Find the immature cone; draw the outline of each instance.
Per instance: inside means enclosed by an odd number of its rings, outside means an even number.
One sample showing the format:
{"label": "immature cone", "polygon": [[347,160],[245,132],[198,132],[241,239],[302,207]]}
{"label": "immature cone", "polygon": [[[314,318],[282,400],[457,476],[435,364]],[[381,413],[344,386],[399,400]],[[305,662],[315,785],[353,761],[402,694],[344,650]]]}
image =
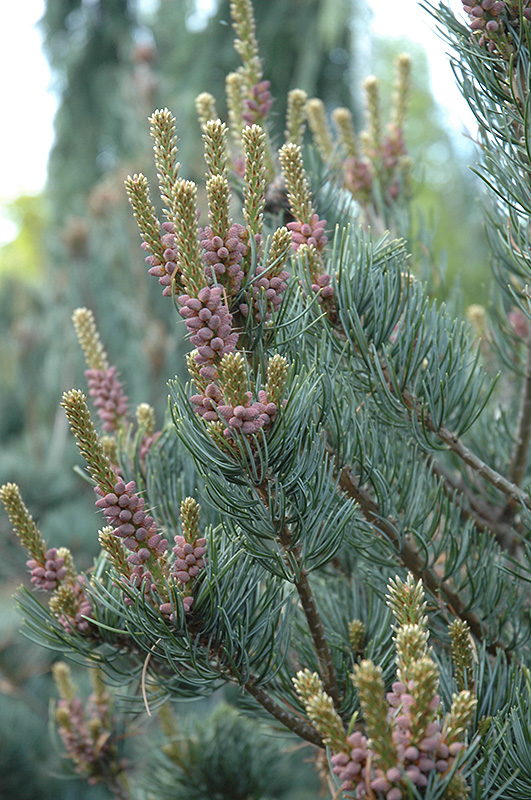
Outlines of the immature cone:
{"label": "immature cone", "polygon": [[396,620],[395,630],[406,624],[419,625],[422,629],[426,629],[427,623],[427,618],[425,614],[426,606],[424,590],[421,579],[416,582],[412,574],[409,572],[404,582],[398,576],[394,579],[390,579],[387,588],[386,602]]}
{"label": "immature cone", "polygon": [[128,551],[123,546],[120,540],[114,536],[112,526],[108,525],[98,531],[98,541],[102,549],[105,553],[109,561],[118,574],[129,580],[132,570],[132,566],[127,560]]}
{"label": "immature cone", "polygon": [[110,697],[99,677],[93,678],[94,690],[85,704],[76,694],[76,690],[71,680],[70,671],[66,664],[59,662],[53,666],[53,673],[60,695],[56,708],[55,717],[59,732],[69,757],[74,763],[76,771],[88,780],[89,785],[105,779],[110,774],[120,772],[120,767],[114,763],[114,753],[111,744],[111,730],[112,720],[110,712]]}
{"label": "immature cone", "polygon": [[[131,179],[130,175],[125,182],[126,191],[133,209],[133,213],[139,227],[143,240],[141,247],[150,254],[144,259],[149,266],[148,274],[155,276],[159,279],[159,283],[163,288],[163,296],[170,296],[172,281],[178,277],[177,253],[175,249],[175,228],[173,222],[168,221],[160,225],[153,205],[151,201],[147,179],[141,174],[135,174]],[[174,177],[167,175],[165,179],[159,174],[159,179],[165,182],[165,192],[163,196],[167,203],[168,209],[172,207],[172,189],[176,176],[176,172]],[[167,214],[172,213],[168,210]]]}
{"label": "immature cone", "polygon": [[250,87],[249,96],[244,99],[244,110],[242,114],[242,118],[249,126],[255,124],[263,124],[273,104],[273,98],[270,91],[270,80],[263,80]]}
{"label": "immature cone", "polygon": [[410,625],[402,625],[398,630],[395,638],[397,673],[400,680],[407,681],[410,677],[410,669],[413,664],[429,655],[428,646],[428,631],[421,626],[416,624]]}
{"label": "immature cone", "polygon": [[234,351],[238,338],[238,334],[232,332],[232,317],[223,301],[221,287],[215,286],[211,288],[206,287],[200,290],[196,297],[186,294],[177,297],[181,307],[179,313],[185,318],[188,331],[191,335],[190,341],[198,349],[194,359],[200,367],[200,373],[202,377],[211,380],[217,378],[217,371],[213,365],[225,355]]}
{"label": "immature cone", "polygon": [[114,530],[114,535],[118,537],[130,552],[127,560],[132,566],[130,582],[132,586],[138,588],[143,585],[147,594],[156,587],[160,592],[161,587],[154,584],[164,571],[164,556],[168,542],[158,533],[154,519],[144,510],[144,500],[135,491],[135,481],[126,482],[117,476],[104,452],[100,441],[89,414],[84,397],[81,392],[74,390],[64,394],[62,404],[65,409],[79,448],[86,460],[91,474],[96,484],[95,491],[99,498],[96,502],[96,506],[104,511],[107,520]]}
{"label": "immature cone", "polygon": [[295,220],[287,225],[292,235],[292,244],[295,251],[299,250],[302,246],[314,249],[316,253],[320,254],[326,246],[328,240],[325,232],[326,220],[321,220],[313,208],[309,183],[304,168],[301,149],[298,145],[286,144],[279,150],[279,156],[286,183],[290,208]]}
{"label": "immature cone", "polygon": [[470,630],[468,625],[464,620],[456,619],[449,625],[449,630],[452,646],[452,656],[455,678],[457,686],[460,691],[472,686],[473,681],[472,677],[473,657],[473,653],[470,638]]}
{"label": "immature cone", "polygon": [[93,312],[89,309],[82,307],[77,309],[73,312],[72,319],[77,337],[83,352],[88,369],[104,371],[109,370],[109,365],[108,358],[99,335],[94,318]]}
{"label": "immature cone", "polygon": [[155,162],[158,172],[158,177],[162,199],[165,207],[165,214],[169,220],[174,220],[177,211],[174,194],[174,190],[177,182],[180,165],[177,159],[177,151],[176,122],[174,117],[168,109],[157,109],[149,119],[151,125],[150,133],[154,143],[153,147]]}
{"label": "immature cone", "polygon": [[289,366],[287,359],[279,354],[276,354],[269,359],[267,369],[267,380],[266,389],[268,398],[280,408],[281,401],[286,384]]}
{"label": "immature cone", "polygon": [[318,214],[313,214],[307,222],[296,221],[288,223],[287,227],[292,233],[293,250],[298,250],[302,244],[315,247],[317,251],[323,250],[327,243],[328,239],[325,233],[326,225],[326,220],[319,218]]}
{"label": "immature cone", "polygon": [[178,260],[181,282],[188,292],[194,295],[205,285],[204,273],[198,236],[197,211],[197,188],[194,182],[178,179],[173,188],[172,196],[175,215],[173,219],[174,229],[174,247]]}
{"label": "immature cone", "polygon": [[297,694],[304,705],[307,714],[314,727],[323,737],[324,742],[337,750],[345,747],[345,733],[342,721],[334,707],[332,698],[327,695],[323,688],[321,680],[317,673],[305,669],[297,673],[296,677],[292,679]]}
{"label": "immature cone", "polygon": [[253,7],[251,0],[231,0],[230,9],[234,29],[237,37],[234,43],[235,50],[241,57],[243,64],[239,71],[248,88],[262,79],[262,68],[258,53],[258,44],[256,38],[256,27],[254,18]]}
{"label": "immature cone", "polygon": [[374,158],[378,155],[381,145],[381,133],[382,125],[381,120],[380,97],[380,81],[374,76],[368,76],[363,83],[366,96],[366,104],[367,128],[361,140],[363,144],[366,155],[370,158]]}
{"label": "immature cone", "polygon": [[355,131],[351,111],[346,108],[341,107],[335,109],[332,115],[344,152],[347,157],[354,158],[358,156],[358,150]]}
{"label": "immature cone", "polygon": [[117,369],[114,365],[105,370],[89,369],[85,371],[89,389],[89,394],[93,398],[94,404],[103,423],[102,427],[104,431],[110,433],[117,430],[122,420],[126,417],[128,408],[128,399],[124,391],[122,384],[117,377]]}
{"label": "immature cone", "polygon": [[116,430],[119,426],[120,422],[127,414],[127,399],[121,383],[116,376],[116,367],[109,365],[107,356],[98,333],[92,312],[85,308],[79,308],[74,311],[72,318],[76,333],[84,354],[86,363],[88,368],[85,372],[89,387],[89,394],[94,400],[94,404],[103,422],[103,430],[110,433]]}
{"label": "immature cone", "polygon": [[157,588],[147,562],[154,558],[155,562],[161,559],[166,551],[168,543],[158,531],[155,521],[144,509],[144,500],[135,492],[136,486],[134,480],[127,483],[120,479],[113,485],[113,491],[105,493],[98,485],[94,489],[99,498],[95,505],[103,511],[105,516],[114,531],[114,535],[122,540],[124,546],[131,552],[127,559],[128,563],[132,565],[130,580],[131,585],[139,588],[142,583],[147,593]]}
{"label": "immature cone", "polygon": [[67,578],[67,566],[65,562],[65,556],[55,548],[47,548],[41,533],[22,500],[17,484],[7,483],[0,488],[0,497],[12,525],[22,544],[31,557],[26,563],[31,575],[31,582],[36,588],[46,591],[54,591],[60,582]]}
{"label": "immature cone", "polygon": [[279,158],[286,184],[290,206],[293,215],[298,221],[309,223],[314,213],[309,183],[305,171],[300,146],[292,143],[287,143],[279,151]]}
{"label": "immature cone", "polygon": [[[189,612],[194,602],[193,591],[194,580],[205,567],[206,539],[200,535],[199,526],[199,506],[193,497],[187,497],[181,504],[180,510],[182,530],[182,535],[175,535],[175,545],[173,552],[175,559],[173,563],[171,575],[183,592],[183,603],[185,611]],[[172,617],[171,603],[165,603],[159,607],[162,613]]]}
{"label": "immature cone", "polygon": [[265,167],[267,141],[265,132],[258,124],[254,124],[242,131],[242,142],[245,158],[243,195],[244,193],[244,202],[243,215],[247,226],[252,236],[259,242],[256,237],[261,235],[263,224],[263,212],[265,205],[266,165]]}
{"label": "immature cone", "polygon": [[401,130],[402,130],[406,121],[408,101],[410,88],[411,58],[408,54],[402,53],[398,57],[395,63],[396,69],[396,76],[393,94],[392,125]]}
{"label": "immature cone", "polygon": [[232,72],[227,75],[225,85],[230,129],[233,139],[238,147],[241,146],[241,132],[244,125],[243,117],[245,84],[245,80],[242,74],[238,72]]}
{"label": "immature cone", "polygon": [[309,126],[313,136],[315,144],[321,155],[324,161],[328,161],[332,155],[333,149],[332,139],[326,118],[326,112],[323,102],[317,98],[313,98],[306,103],[306,112]]}
{"label": "immature cone", "polygon": [[[431,773],[440,774],[447,773],[464,745],[460,740],[453,742],[434,718],[440,700],[434,692],[437,676],[436,665],[429,659],[424,659],[413,667],[414,678],[407,685],[400,681],[393,683],[391,692],[387,694],[387,703],[382,703],[382,685],[380,669],[367,661],[356,667],[355,680],[370,740],[357,731],[348,738],[348,746],[332,757],[333,771],[342,782],[342,790],[354,791],[357,798],[365,797],[368,784],[374,792],[380,792],[388,800],[405,800],[409,795],[407,780],[420,790],[427,787]],[[455,720],[460,722],[469,711],[468,698],[453,704],[456,709]]]}
{"label": "immature cone", "polygon": [[56,548],[51,548],[45,551],[43,562],[35,559],[29,559],[26,564],[31,573],[31,582],[36,588],[48,591],[54,591],[60,582],[64,580],[67,575],[64,558],[59,556]]}
{"label": "immature cone", "polygon": [[[172,570],[172,575],[177,582],[184,588],[193,578],[197,577],[205,565],[204,556],[206,552],[206,538],[202,537],[198,537],[194,542],[187,542],[183,536],[175,535],[175,545],[173,552],[175,559]],[[190,611],[194,601],[193,596],[188,595],[183,598],[183,604],[186,612]]]}
{"label": "immature cone", "polygon": [[161,431],[155,431],[155,413],[153,408],[147,403],[141,403],[136,410],[136,417],[139,430],[142,431],[142,436],[139,449],[139,456],[141,461],[144,461],[149,451],[153,445],[161,435]]}
{"label": "immature cone", "polygon": [[348,623],[348,633],[350,646],[355,653],[360,651],[365,637],[365,627],[362,621],[358,619],[354,619]]}
{"label": "immature cone", "polygon": [[253,318],[258,322],[270,320],[272,314],[277,312],[282,302],[283,294],[287,287],[287,281],[290,275],[283,268],[291,249],[291,235],[287,228],[281,227],[274,232],[268,252],[266,262],[264,266],[257,265],[255,276],[250,288],[245,297],[246,301],[238,306],[244,317],[249,314],[249,301],[252,297]]}
{"label": "immature cone", "polygon": [[276,404],[268,402],[267,393],[261,389],[258,393],[258,400],[253,402],[251,392],[247,392],[244,400],[236,406],[225,404],[217,405],[217,412],[226,423],[227,427],[224,432],[227,437],[231,436],[234,431],[238,431],[244,434],[252,434],[256,433],[265,426],[270,424],[274,419],[278,410]]}
{"label": "immature cone", "polygon": [[[256,275],[252,285],[252,299],[253,317],[256,322],[268,321],[273,313],[277,312],[282,302],[283,295],[287,287],[287,281],[290,274],[286,271],[281,271],[279,275],[275,275],[271,276],[268,272],[266,267],[258,267],[256,271]],[[240,312],[246,317],[249,313],[249,302],[239,304]],[[250,300],[247,294],[247,300]]]}
{"label": "immature cone", "polygon": [[210,120],[215,120],[217,117],[215,102],[215,98],[209,93],[203,92],[196,97],[195,104],[198,117],[201,127],[205,126]]}
{"label": "immature cone", "polygon": [[343,162],[343,174],[345,187],[350,191],[354,198],[362,202],[367,200],[371,194],[374,178],[374,172],[370,161],[364,158],[350,157]]}
{"label": "immature cone", "polygon": [[278,409],[276,403],[270,401],[265,390],[259,390],[257,400],[253,402],[252,393],[246,389],[248,381],[244,360],[240,353],[234,353],[226,355],[220,365],[220,387],[223,393],[223,401],[217,405],[216,412],[228,425],[223,434],[229,439],[234,431],[246,434],[253,434],[258,432],[261,428],[270,424],[276,416]]}
{"label": "immature cone", "polygon": [[463,736],[472,718],[475,709],[477,705],[477,701],[472,692],[465,690],[453,696],[453,700],[450,712],[445,721],[445,732],[451,749],[455,743],[459,743],[459,739]]}
{"label": "immature cone", "polygon": [[229,228],[224,236],[215,235],[210,225],[198,231],[203,251],[202,257],[205,264],[205,274],[209,282],[218,282],[226,285],[231,295],[236,295],[240,288],[244,275],[241,265],[248,251],[247,241],[248,237],[247,229],[243,226],[236,223]]}
{"label": "immature cone", "polygon": [[155,431],[155,413],[153,407],[146,403],[142,403],[137,406],[136,413],[136,418],[139,429],[142,429],[146,435],[152,435]]}
{"label": "immature cone", "polygon": [[133,209],[133,213],[143,239],[142,248],[150,253],[145,260],[150,266],[149,274],[153,274],[160,278],[166,273],[163,266],[165,262],[164,255],[165,246],[161,240],[160,224],[150,197],[148,182],[144,175],[136,174],[132,176],[128,176],[125,182],[125,186],[129,201]]}
{"label": "immature cone", "polygon": [[[503,41],[505,30],[505,17],[513,23],[519,20],[520,10],[520,4],[511,0],[504,2],[500,0],[462,0],[464,11],[470,16],[470,26],[474,35],[478,36],[478,43],[486,48],[493,53]],[[523,19],[531,20],[531,3],[526,0],[521,3]]]}
{"label": "immature cone", "polygon": [[208,120],[203,127],[203,131],[202,135],[205,151],[205,160],[208,168],[207,177],[222,177],[226,178],[228,174],[227,139],[227,126],[220,119],[214,118]]}
{"label": "immature cone", "polygon": [[50,599],[49,605],[52,612],[57,616],[59,621],[68,633],[75,631],[84,634],[90,629],[90,624],[87,618],[91,618],[93,610],[91,603],[86,593],[87,582],[85,576],[79,574],[74,582],[59,586]]}
{"label": "immature cone", "polygon": [[322,258],[313,244],[300,244],[297,251],[298,255],[298,261],[304,271],[308,276],[310,280],[310,288],[317,296],[320,305],[325,301],[332,301],[334,293],[334,288],[330,285],[331,277],[328,273],[322,273]]}
{"label": "immature cone", "polygon": [[[398,677],[385,698],[381,668],[366,660],[356,666],[353,678],[356,687],[368,738],[357,731],[347,738],[346,745],[337,744],[331,759],[333,771],[342,782],[341,789],[353,793],[356,798],[382,797],[386,800],[407,800],[411,795],[410,783],[421,793],[439,775],[446,775],[465,746],[463,739],[476,705],[476,699],[467,690],[454,697],[451,710],[442,725],[437,719],[440,701],[437,693],[438,667],[429,656],[427,644],[428,633],[422,585],[409,576],[405,582],[397,578],[390,582],[388,601],[399,624],[395,627]],[[460,774],[456,773],[451,783],[452,789],[448,796],[459,800],[466,797],[466,783]]]}
{"label": "immature cone", "polygon": [[[168,221],[162,224],[162,229],[164,232],[161,237],[162,257],[154,255],[148,256],[145,260],[151,266],[147,273],[158,278],[158,282],[163,288],[162,296],[170,296],[175,293],[175,285],[179,278],[180,272],[180,267],[178,263],[178,252],[175,240],[175,226],[173,222]],[[142,245],[144,249],[148,249],[145,243]]]}
{"label": "immature cone", "polygon": [[286,124],[285,139],[286,143],[292,143],[296,145],[302,145],[306,119],[306,109],[307,95],[303,90],[295,89],[288,93]]}
{"label": "immature cone", "polygon": [[[349,791],[356,785],[364,790],[366,783],[366,779],[367,763],[369,759],[368,740],[360,731],[356,731],[347,737],[344,751],[337,753],[331,757],[332,771],[337,776],[341,783],[340,790]],[[356,790],[356,797],[362,797]]]}
{"label": "immature cone", "polygon": [[384,771],[395,765],[397,760],[396,751],[392,738],[391,728],[388,719],[388,707],[384,695],[384,686],[381,668],[376,666],[370,661],[366,660],[355,666],[353,679],[357,690],[360,704],[365,717],[366,728],[372,743],[373,750],[378,753],[379,758],[378,763]]}

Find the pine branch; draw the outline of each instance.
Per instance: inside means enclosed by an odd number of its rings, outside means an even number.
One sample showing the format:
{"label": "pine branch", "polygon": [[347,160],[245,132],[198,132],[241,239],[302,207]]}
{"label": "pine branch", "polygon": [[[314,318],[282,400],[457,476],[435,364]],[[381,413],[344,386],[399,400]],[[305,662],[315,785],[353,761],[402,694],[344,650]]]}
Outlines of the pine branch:
{"label": "pine branch", "polygon": [[487,482],[519,504],[531,510],[531,499],[528,493],[519,488],[517,484],[506,478],[488,465],[468,447],[462,443],[458,436],[442,425],[438,430],[429,414],[417,411],[420,420],[428,429],[436,434],[448,447],[452,451],[465,463],[469,466]]}
{"label": "pine branch", "polygon": [[340,699],[336,676],[331,654],[314,596],[309,583],[308,576],[305,570],[301,569],[299,578],[295,582],[302,608],[306,618],[318,660],[324,687],[334,702],[334,706],[338,709],[340,705]]}
{"label": "pine branch", "polygon": [[[516,485],[520,486],[525,473],[528,459],[529,448],[531,440],[531,330],[528,335],[527,344],[527,358],[522,389],[518,422],[514,448],[509,469],[509,474],[511,479]],[[514,503],[509,503],[506,511],[512,511],[514,515]]]}
{"label": "pine branch", "polygon": [[501,521],[499,509],[473,493],[463,480],[457,481],[453,479],[443,467],[430,457],[428,461],[432,471],[441,479],[441,486],[446,496],[453,500],[457,499],[461,512],[462,518],[472,520],[476,528],[481,532],[489,531],[493,533],[499,545],[510,554],[513,554],[516,548],[516,542],[515,531],[509,522]]}
{"label": "pine branch", "polygon": [[[409,411],[411,416],[415,416],[421,428],[433,433],[462,461],[470,467],[485,480],[516,503],[531,510],[531,497],[514,482],[504,476],[488,465],[468,447],[463,443],[456,433],[452,432],[444,425],[437,426],[430,413],[425,410],[422,404],[406,387],[398,392],[395,384],[392,379],[389,369],[381,357],[375,356],[377,368],[385,380],[388,391],[398,397],[404,407]],[[336,332],[341,340],[350,339],[342,328],[336,328]]]}
{"label": "pine branch", "polygon": [[[294,573],[294,581],[308,626],[316,654],[325,691],[332,699],[337,710],[341,706],[338,684],[332,657],[322,622],[308,578],[308,573],[302,568],[300,548],[291,546],[291,533],[285,525],[279,537],[281,546],[286,556],[286,561],[291,567]],[[268,508],[268,492],[263,487],[258,490],[263,504]],[[295,560],[296,568],[292,566],[293,559]]]}
{"label": "pine branch", "polygon": [[[339,485],[346,494],[356,500],[365,518],[375,529],[380,534],[384,534],[388,541],[394,546],[403,565],[437,597],[442,597],[453,613],[468,624],[472,633],[480,641],[484,641],[486,637],[485,629],[479,617],[473,612],[466,611],[465,603],[448,582],[441,580],[434,569],[423,566],[423,560],[416,548],[409,542],[401,543],[398,539],[393,521],[382,516],[378,505],[367,490],[361,487],[358,479],[349,467],[343,467],[340,472],[339,479]],[[496,641],[485,646],[488,652],[494,655],[501,648],[509,660],[512,656],[511,651],[501,641]]]}
{"label": "pine branch", "polygon": [[[460,440],[458,436],[443,425],[437,426],[429,413],[425,411],[421,404],[408,389],[403,389],[401,393],[401,399],[404,405],[411,413],[415,414],[420,425],[436,435],[453,452],[466,464],[485,480],[501,492],[517,503],[531,510],[531,499],[528,493],[524,491],[515,483],[502,475],[488,465]],[[388,385],[389,390],[393,392],[394,388],[389,371],[384,362],[379,363]]]}
{"label": "pine branch", "polygon": [[283,725],[301,738],[320,748],[324,748],[323,739],[312,726],[302,719],[290,713],[273,699],[263,688],[249,681],[243,686],[255,699],[269,713]]}

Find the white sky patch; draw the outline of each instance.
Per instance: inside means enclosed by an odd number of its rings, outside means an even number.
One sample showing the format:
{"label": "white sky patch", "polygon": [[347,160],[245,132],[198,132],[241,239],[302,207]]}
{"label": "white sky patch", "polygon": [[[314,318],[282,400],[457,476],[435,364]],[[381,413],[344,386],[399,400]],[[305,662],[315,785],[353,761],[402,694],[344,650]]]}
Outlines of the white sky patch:
{"label": "white sky patch", "polygon": [[196,0],[196,11],[187,18],[187,27],[192,31],[198,31],[204,28],[207,23],[209,18],[215,11],[215,5],[213,0]]}
{"label": "white sky patch", "polygon": [[9,1],[0,3],[0,103],[1,113],[0,134],[0,242],[8,240],[17,232],[13,225],[2,213],[2,206],[19,195],[38,193],[45,183],[47,157],[53,141],[53,119],[57,103],[55,98],[49,90],[51,78],[49,67],[41,48],[41,36],[35,25],[44,12],[44,0],[24,0],[20,2]]}
{"label": "white sky patch", "polygon": [[[372,30],[379,35],[387,37],[407,38],[422,45],[427,53],[430,71],[430,83],[435,100],[443,107],[445,114],[445,121],[448,126],[460,132],[474,131],[476,127],[474,117],[458,87],[451,67],[449,54],[450,46],[437,31],[437,21],[415,0],[372,0],[371,5],[373,16]],[[466,16],[462,10],[461,0],[446,0],[447,4],[458,17],[466,21]]]}
{"label": "white sky patch", "polygon": [[[0,128],[0,243],[11,239],[17,231],[2,211],[3,205],[23,193],[32,194],[41,191],[45,183],[47,157],[53,141],[53,118],[58,102],[50,90],[51,78],[49,67],[41,49],[41,34],[35,26],[44,11],[44,0],[3,0],[0,5],[0,106],[2,113]],[[465,128],[474,129],[473,119],[455,84],[444,42],[436,33],[434,20],[421,8],[416,0],[372,0],[373,19],[372,28],[376,34],[392,37],[406,37],[425,46],[429,57],[432,87],[436,98],[447,110],[447,124],[461,132]],[[212,10],[212,0],[198,0],[197,12],[189,21],[191,27],[203,25]],[[461,0],[450,0],[450,5],[458,12],[461,8]],[[144,6],[151,7],[156,0],[141,0]]]}

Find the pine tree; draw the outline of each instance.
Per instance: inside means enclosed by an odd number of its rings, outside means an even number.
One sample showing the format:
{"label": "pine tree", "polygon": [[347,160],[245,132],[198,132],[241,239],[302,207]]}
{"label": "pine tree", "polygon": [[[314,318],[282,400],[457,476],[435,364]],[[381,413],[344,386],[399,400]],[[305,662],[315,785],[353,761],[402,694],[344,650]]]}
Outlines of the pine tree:
{"label": "pine tree", "polygon": [[89,3],[78,0],[48,0],[40,25],[44,36],[44,47],[59,91],[60,103],[55,119],[55,141],[49,158],[48,171],[54,218],[60,220],[83,209],[86,195],[102,177],[125,158],[137,151],[134,105],[123,103],[124,82],[133,69],[130,54],[133,47],[133,35],[139,24],[133,0],[99,0]]}
{"label": "pine tree", "polygon": [[[126,395],[89,308],[76,309],[73,324],[86,361],[90,403],[79,388],[64,393],[62,404],[104,518],[98,537],[102,551],[92,571],[79,573],[69,550],[45,541],[14,483],[4,484],[0,496],[28,558],[31,582],[46,598],[22,589],[19,598],[27,632],[44,644],[94,668],[93,693],[83,702],[65,664],[56,664],[56,727],[75,771],[92,784],[104,784],[115,797],[254,797],[281,796],[274,780],[276,754],[252,740],[266,720],[292,742],[300,740],[332,796],[402,800],[521,798],[531,795],[529,696],[529,523],[530,365],[528,139],[531,15],[527,0],[469,2],[463,23],[444,6],[429,8],[454,47],[454,67],[479,123],[480,173],[487,187],[486,230],[497,280],[490,313],[478,306],[468,312],[482,338],[430,296],[407,259],[411,164],[404,139],[410,60],[399,57],[390,114],[383,115],[378,79],[366,79],[366,128],[360,133],[349,108],[336,108],[329,119],[324,104],[296,89],[288,96],[285,141],[277,154],[268,125],[272,97],[258,50],[251,0],[232,0],[231,13],[241,65],[228,85],[228,126],[217,117],[212,95],[198,97],[206,173],[207,220],[199,226],[196,184],[180,176],[175,119],[167,109],[156,110],[150,120],[163,212],[162,223],[142,173],[127,178],[126,188],[142,238],[150,275],[158,279],[165,303],[172,302],[192,348],[185,359],[189,378],[171,380],[168,424],[156,435],[149,405],[130,415]],[[254,721],[221,709],[193,731],[181,730],[167,702],[203,698],[231,684]],[[123,716],[112,702],[109,684],[128,688],[127,715],[159,712],[161,755],[155,762],[156,733],[143,731],[137,759],[123,761]],[[311,179],[300,141],[308,119],[317,151]]]}

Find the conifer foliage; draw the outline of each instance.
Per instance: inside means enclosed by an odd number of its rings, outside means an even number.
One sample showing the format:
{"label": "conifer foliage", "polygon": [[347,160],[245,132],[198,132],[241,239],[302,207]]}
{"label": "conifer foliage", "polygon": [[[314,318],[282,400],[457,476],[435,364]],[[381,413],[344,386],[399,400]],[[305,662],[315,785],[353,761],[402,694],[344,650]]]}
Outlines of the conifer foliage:
{"label": "conifer foliage", "polygon": [[[278,150],[268,130],[271,99],[250,0],[232,0],[231,13],[241,65],[227,83],[228,124],[217,118],[215,99],[205,91],[196,101],[206,165],[206,215],[198,212],[198,186],[180,175],[176,121],[168,109],[155,110],[150,119],[163,213],[160,219],[144,175],[129,176],[125,186],[141,235],[149,273],[162,287],[161,303],[172,303],[191,348],[187,358],[189,381],[170,380],[170,406],[165,428],[156,433],[153,410],[144,403],[130,419],[125,385],[110,364],[90,309],[76,309],[73,321],[86,361],[89,395],[100,420],[101,434],[82,390],[67,391],[61,401],[91,480],[104,525],[98,534],[102,552],[91,572],[78,574],[69,550],[45,542],[14,484],[3,485],[0,496],[24,549],[35,593],[22,589],[18,597],[29,636],[97,670],[93,694],[84,707],[62,662],[54,668],[60,696],[55,715],[59,734],[77,773],[120,798],[145,797],[156,784],[163,796],[267,797],[262,777],[236,763],[245,725],[238,715],[213,718],[216,730],[233,731],[235,762],[222,784],[208,766],[223,762],[224,742],[177,738],[168,704],[159,711],[166,759],[137,769],[121,757],[122,725],[104,682],[129,688],[130,707],[151,716],[166,701],[206,697],[221,686],[236,685],[247,709],[292,740],[301,740],[330,796],[374,800],[531,797],[529,646],[531,383],[529,201],[530,12],[525,1],[468,3],[461,22],[443,5],[429,8],[454,46],[454,67],[479,123],[480,173],[488,186],[487,230],[498,280],[488,326],[484,309],[470,310],[469,319],[481,321],[481,340],[426,292],[408,255],[410,185],[406,138],[409,59],[400,57],[389,122],[382,123],[378,79],[366,79],[367,125],[359,134],[348,108],[331,110],[294,87],[288,96],[285,141]],[[315,148],[302,148],[308,122]]]}

